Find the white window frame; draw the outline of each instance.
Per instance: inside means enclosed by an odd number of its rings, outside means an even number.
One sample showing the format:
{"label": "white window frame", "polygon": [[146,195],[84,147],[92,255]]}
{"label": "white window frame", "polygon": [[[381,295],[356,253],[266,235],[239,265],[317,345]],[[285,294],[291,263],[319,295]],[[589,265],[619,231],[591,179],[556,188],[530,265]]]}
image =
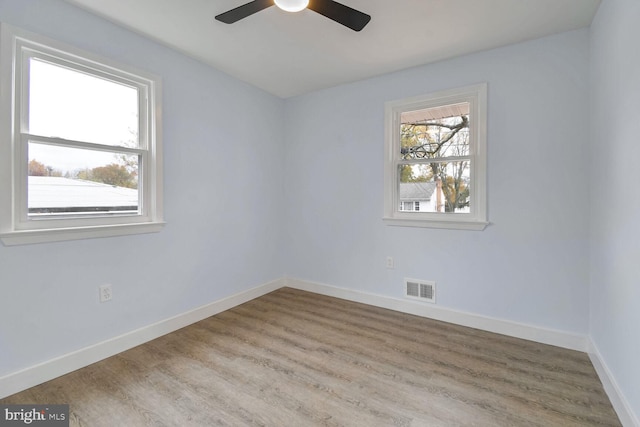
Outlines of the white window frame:
{"label": "white window frame", "polygon": [[[482,230],[488,225],[487,214],[486,161],[487,83],[480,84],[447,90],[415,97],[392,101],[385,103],[385,143],[384,166],[384,213],[383,220],[387,225],[470,230]],[[468,102],[470,106],[470,177],[472,190],[470,194],[470,213],[416,212],[401,211],[399,207],[399,167],[402,163],[400,141],[401,113],[459,103]]]}
{"label": "white window frame", "polygon": [[[0,218],[0,238],[5,245],[25,244],[157,232],[163,227],[161,108],[161,82],[159,77],[84,51],[30,32],[0,22]],[[28,109],[26,94],[28,86],[28,59],[33,58],[44,58],[51,63],[132,86],[139,90],[139,148],[115,147],[103,147],[105,151],[116,151],[139,155],[141,160],[139,172],[139,210],[137,214],[70,216],[62,218],[29,218],[27,206],[27,180],[28,148],[29,141],[76,148],[90,147],[96,149],[99,145],[29,134],[27,121]]]}

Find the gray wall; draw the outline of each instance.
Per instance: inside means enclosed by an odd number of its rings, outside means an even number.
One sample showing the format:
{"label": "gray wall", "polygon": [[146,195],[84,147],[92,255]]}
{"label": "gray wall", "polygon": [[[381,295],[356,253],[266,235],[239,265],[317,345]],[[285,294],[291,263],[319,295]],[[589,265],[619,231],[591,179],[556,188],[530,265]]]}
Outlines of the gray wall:
{"label": "gray wall", "polygon": [[[403,277],[437,281],[438,305],[472,313],[586,335],[588,326],[588,125],[588,30],[581,30],[399,72],[290,99],[286,104],[286,195],[287,203],[285,237],[287,272],[291,277],[393,297],[403,297]],[[483,82],[488,82],[488,199],[490,227],[480,232],[395,227],[383,225],[383,130],[385,101]],[[396,270],[385,269],[385,256],[395,257]]]}
{"label": "gray wall", "polygon": [[[165,230],[157,234],[9,247],[0,246],[0,376],[108,339],[281,277],[284,273],[279,228],[283,201],[282,166],[283,101],[159,45],[60,1],[44,0],[0,0],[0,20],[152,72],[163,77],[164,173]],[[113,302],[98,304],[98,285],[113,283]]]}
{"label": "gray wall", "polygon": [[[636,416],[640,417],[640,282],[640,190],[638,169],[640,124],[640,51],[638,47],[640,4],[637,0],[607,0],[602,2],[591,29],[591,86],[592,90],[591,109],[591,170],[595,171],[591,184],[591,270],[590,334],[594,343]],[[607,197],[604,203],[595,203],[603,197]]]}

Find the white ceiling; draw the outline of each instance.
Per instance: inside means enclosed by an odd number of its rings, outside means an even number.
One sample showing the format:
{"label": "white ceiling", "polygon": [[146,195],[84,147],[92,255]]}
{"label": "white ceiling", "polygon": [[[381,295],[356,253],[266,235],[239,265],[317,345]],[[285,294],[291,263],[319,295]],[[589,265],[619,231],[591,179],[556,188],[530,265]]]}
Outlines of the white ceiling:
{"label": "white ceiling", "polygon": [[280,97],[285,98],[418,65],[570,30],[589,26],[601,0],[341,0],[342,3],[371,15],[371,22],[360,32],[355,32],[309,10],[293,14],[271,7],[229,26],[214,20],[214,16],[247,2],[241,0],[65,0],[183,52],[227,73]]}

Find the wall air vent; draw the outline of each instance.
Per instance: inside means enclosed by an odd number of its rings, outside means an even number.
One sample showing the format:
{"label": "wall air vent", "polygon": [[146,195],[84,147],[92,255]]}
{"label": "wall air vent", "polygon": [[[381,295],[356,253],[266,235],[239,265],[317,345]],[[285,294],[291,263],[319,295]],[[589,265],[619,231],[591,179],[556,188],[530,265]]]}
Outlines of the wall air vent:
{"label": "wall air vent", "polygon": [[420,300],[424,302],[435,303],[435,282],[422,280],[410,279],[405,279],[405,293],[406,297]]}

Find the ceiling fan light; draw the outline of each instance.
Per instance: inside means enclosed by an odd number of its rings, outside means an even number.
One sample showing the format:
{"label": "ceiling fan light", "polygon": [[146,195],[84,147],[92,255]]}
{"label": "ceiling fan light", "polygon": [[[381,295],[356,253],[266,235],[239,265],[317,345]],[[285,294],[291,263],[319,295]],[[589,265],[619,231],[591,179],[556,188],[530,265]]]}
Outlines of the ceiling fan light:
{"label": "ceiling fan light", "polygon": [[290,12],[298,12],[304,10],[308,6],[309,0],[274,0],[277,7],[285,11]]}

